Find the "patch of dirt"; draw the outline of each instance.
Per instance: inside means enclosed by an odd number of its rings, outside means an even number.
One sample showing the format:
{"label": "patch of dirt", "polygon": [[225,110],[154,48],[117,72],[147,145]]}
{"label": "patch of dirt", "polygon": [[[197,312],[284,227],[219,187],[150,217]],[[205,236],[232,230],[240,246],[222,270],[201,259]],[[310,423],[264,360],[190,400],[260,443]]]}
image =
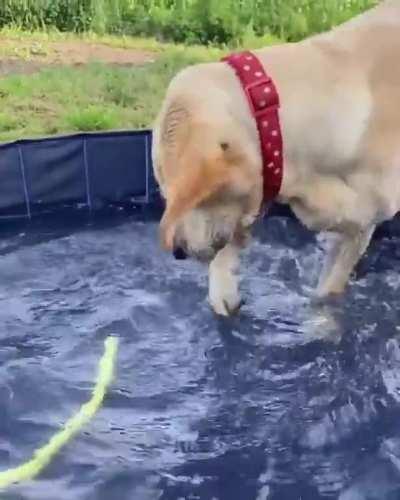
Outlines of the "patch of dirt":
{"label": "patch of dirt", "polygon": [[73,41],[68,42],[59,42],[51,44],[54,52],[53,58],[55,62],[66,64],[84,64],[96,61],[110,64],[127,65],[141,64],[154,61],[154,53],[150,52],[128,49],[111,47],[106,45]]}
{"label": "patch of dirt", "polygon": [[45,65],[42,63],[33,61],[12,59],[0,59],[0,77],[5,76],[11,74],[30,74],[38,71]]}
{"label": "patch of dirt", "polygon": [[11,74],[30,74],[36,72],[45,67],[54,66],[79,66],[94,62],[100,62],[113,65],[124,66],[140,65],[154,62],[156,54],[154,52],[134,49],[112,47],[104,44],[81,41],[68,41],[47,43],[43,45],[39,42],[26,42],[0,39],[1,50],[0,55],[0,76]]}

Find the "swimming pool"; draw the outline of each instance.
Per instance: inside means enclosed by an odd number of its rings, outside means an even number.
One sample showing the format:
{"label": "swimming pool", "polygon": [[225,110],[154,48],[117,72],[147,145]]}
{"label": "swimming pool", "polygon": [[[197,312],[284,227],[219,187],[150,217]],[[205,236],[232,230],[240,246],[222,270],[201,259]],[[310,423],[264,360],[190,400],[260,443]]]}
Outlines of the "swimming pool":
{"label": "swimming pool", "polygon": [[36,481],[13,487],[1,497],[8,500],[127,499],[310,500],[326,498],[391,500],[400,498],[400,352],[397,304],[400,281],[396,266],[400,250],[398,237],[376,239],[345,299],[318,309],[310,306],[308,295],[317,277],[325,240],[315,238],[290,218],[272,217],[258,227],[257,239],[245,256],[243,287],[247,303],[239,317],[228,320],[216,319],[205,302],[206,271],[192,261],[177,262],[158,248],[157,221],[134,215],[119,215],[84,224],[76,220],[67,225],[56,219],[37,221],[17,231],[9,227],[0,240],[0,471],[23,462],[54,434],[88,397],[104,338],[112,333],[121,339],[116,380],[100,412],[84,432],[69,444]]}
{"label": "swimming pool", "polygon": [[57,457],[36,480],[0,492],[4,500],[182,500],[318,500],[398,500],[400,496],[400,333],[397,308],[400,279],[397,268],[400,251],[400,232],[396,221],[380,230],[345,297],[324,306],[311,306],[309,295],[315,285],[327,239],[310,234],[290,216],[278,210],[257,226],[255,243],[245,252],[242,285],[246,304],[238,318],[216,319],[205,301],[207,284],[206,269],[192,261],[177,262],[158,248],[158,203],[149,203],[156,191],[150,168],[149,147],[151,137],[146,133],[96,134],[1,146],[0,230],[0,471],[27,461],[38,447],[46,443],[89,397],[104,339],[111,334],[120,338],[117,372],[112,389],[94,420]]}

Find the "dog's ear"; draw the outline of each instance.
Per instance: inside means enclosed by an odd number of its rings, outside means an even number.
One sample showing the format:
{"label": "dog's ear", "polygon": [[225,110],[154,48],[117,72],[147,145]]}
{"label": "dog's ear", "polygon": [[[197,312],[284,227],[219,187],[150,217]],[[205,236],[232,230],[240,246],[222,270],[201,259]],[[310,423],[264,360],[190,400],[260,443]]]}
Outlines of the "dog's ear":
{"label": "dog's ear", "polygon": [[175,158],[175,174],[168,184],[166,200],[167,204],[160,226],[162,243],[165,248],[171,250],[173,246],[176,227],[184,215],[221,191],[225,190],[235,195],[240,195],[249,189],[250,178],[247,173],[242,167],[245,162],[244,153],[239,146],[240,142],[237,138],[215,137],[215,129],[210,127],[209,123],[192,123],[187,132],[185,144],[180,150],[179,158]]}
{"label": "dog's ear", "polygon": [[232,179],[232,173],[226,160],[223,148],[218,151],[216,149],[214,153],[210,158],[205,158],[201,151],[197,150],[188,151],[179,161],[185,162],[185,168],[179,169],[179,174],[168,187],[167,205],[160,225],[162,245],[167,249],[172,249],[176,226],[183,216],[188,212],[193,209],[225,187],[229,185]]}

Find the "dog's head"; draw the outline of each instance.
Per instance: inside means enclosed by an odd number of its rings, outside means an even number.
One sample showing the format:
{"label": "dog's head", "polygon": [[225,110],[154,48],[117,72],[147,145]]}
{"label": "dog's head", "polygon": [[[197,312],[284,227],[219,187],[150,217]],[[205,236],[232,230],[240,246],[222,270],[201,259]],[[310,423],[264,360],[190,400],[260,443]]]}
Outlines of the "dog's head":
{"label": "dog's head", "polygon": [[248,130],[237,121],[232,114],[222,108],[219,102],[216,110],[211,97],[207,106],[207,96],[203,96],[202,110],[187,97],[167,95],[165,104],[154,129],[153,142],[153,159],[156,177],[159,183],[166,202],[166,208],[160,224],[161,241],[164,247],[168,250],[194,257],[202,261],[209,261],[228,243],[243,245],[247,238],[250,227],[256,218],[262,201],[262,184],[259,154],[249,138]]}

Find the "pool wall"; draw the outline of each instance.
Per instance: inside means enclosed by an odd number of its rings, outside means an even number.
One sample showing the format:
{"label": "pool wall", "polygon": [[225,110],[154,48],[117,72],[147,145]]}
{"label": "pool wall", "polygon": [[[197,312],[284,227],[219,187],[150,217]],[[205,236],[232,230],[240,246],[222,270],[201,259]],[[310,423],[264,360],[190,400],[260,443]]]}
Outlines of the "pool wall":
{"label": "pool wall", "polygon": [[[16,219],[29,220],[46,214],[63,213],[100,213],[111,208],[130,210],[143,209],[159,213],[162,207],[162,202],[153,173],[151,154],[152,130],[144,130],[83,133],[34,139],[26,139],[0,144],[0,220],[9,222]],[[398,218],[380,227],[376,234],[400,234],[400,222]],[[272,210],[272,214],[294,217],[288,208],[276,205]]]}
{"label": "pool wall", "polygon": [[85,133],[31,140],[22,140],[0,145],[0,218],[30,218],[45,213],[67,208],[94,211],[100,210],[106,206],[138,206],[155,202],[158,192],[151,165],[151,130],[98,133]]}

